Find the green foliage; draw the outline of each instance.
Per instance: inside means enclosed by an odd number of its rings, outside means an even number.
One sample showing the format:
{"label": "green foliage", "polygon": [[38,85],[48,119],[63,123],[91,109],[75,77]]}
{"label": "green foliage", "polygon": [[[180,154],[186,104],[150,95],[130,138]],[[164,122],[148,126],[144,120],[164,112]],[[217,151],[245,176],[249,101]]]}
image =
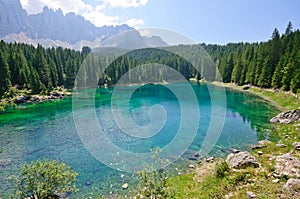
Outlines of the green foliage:
{"label": "green foliage", "polygon": [[55,160],[49,161],[38,161],[40,160],[27,164],[26,164],[21,167],[20,172],[19,179],[18,177],[16,188],[18,195],[22,198],[28,197],[33,198],[35,197],[39,199],[57,198],[57,195],[63,193],[72,192],[76,191],[75,183],[76,177],[78,174],[72,170],[70,167],[63,163],[59,163],[59,162]]}
{"label": "green foliage", "polygon": [[221,161],[223,162],[218,163],[215,168],[215,173],[217,178],[222,178],[226,177],[229,173],[230,169],[228,165],[225,161]]}
{"label": "green foliage", "polygon": [[[158,199],[163,198],[171,198],[172,194],[172,192],[168,189],[167,184],[168,177],[167,173],[164,169],[160,169],[156,170],[156,166],[154,165],[149,165],[145,170],[140,173],[140,188],[139,195],[136,197],[154,198]],[[157,148],[153,150],[152,149],[153,155],[154,164],[161,166],[163,166],[160,164],[164,164],[162,159],[159,158],[159,154],[160,150],[161,149]]]}
{"label": "green foliage", "polygon": [[[129,80],[132,76],[139,77],[137,82],[143,82],[144,79],[152,81],[163,81],[169,78],[169,74],[163,66],[159,71],[145,65],[143,69],[134,71],[133,68],[142,64],[151,63],[166,65],[176,70],[183,75],[186,79],[195,78],[198,80],[203,79],[210,81],[219,80],[221,76],[224,82],[233,82],[239,84],[251,84],[257,86],[268,88],[278,88],[284,90],[290,90],[296,94],[300,88],[300,52],[299,48],[300,44],[300,30],[293,30],[291,22],[290,21],[284,34],[280,35],[277,29],[274,30],[270,40],[266,42],[256,43],[244,43],[228,44],[224,46],[218,45],[205,45],[207,44],[173,46],[159,49],[142,49],[137,51],[133,51],[119,57],[114,57],[110,55],[102,56],[98,56],[90,53],[91,49],[84,46],[81,52],[60,47],[56,48],[43,48],[40,44],[36,48],[30,45],[24,44],[7,44],[2,41],[0,43],[0,97],[12,86],[19,85],[28,89],[32,89],[32,93],[39,93],[57,86],[63,86],[66,88],[73,88],[76,75],[84,59],[87,66],[83,68],[81,79],[91,82],[94,87],[97,81],[100,85],[107,84],[115,84],[123,75],[129,71]],[[169,52],[177,52],[187,58],[191,63],[174,53]],[[212,66],[210,56],[216,65]],[[221,74],[216,73],[216,67],[218,68]],[[202,46],[208,53],[208,54],[202,50]],[[108,65],[105,71],[101,70]],[[198,68],[197,72],[194,67]],[[99,76],[102,72],[103,76]]]}
{"label": "green foliage", "polygon": [[240,85],[249,84],[265,88],[269,88],[280,89],[297,93],[300,88],[300,52],[299,48],[300,44],[300,31],[298,30],[293,31],[291,22],[289,22],[285,34],[280,35],[277,29],[274,30],[271,38],[268,42],[254,43],[246,43],[228,44],[224,46],[216,45],[209,45],[201,44],[208,52],[215,61],[218,68],[223,78],[223,82],[233,82]]}

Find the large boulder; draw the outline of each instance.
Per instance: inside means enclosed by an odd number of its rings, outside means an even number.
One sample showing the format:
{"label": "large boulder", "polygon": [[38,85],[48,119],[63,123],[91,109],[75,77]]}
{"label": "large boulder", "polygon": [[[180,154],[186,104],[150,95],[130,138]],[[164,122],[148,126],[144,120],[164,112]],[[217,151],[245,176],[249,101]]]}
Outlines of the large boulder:
{"label": "large boulder", "polygon": [[257,159],[248,152],[240,152],[238,153],[232,153],[227,156],[226,161],[230,167],[237,169],[245,168],[251,166],[256,168],[257,167],[260,165]]}
{"label": "large boulder", "polygon": [[283,124],[287,124],[293,122],[300,122],[300,108],[299,108],[295,110],[286,111],[288,112],[283,112],[274,117],[269,121],[272,123],[278,123],[278,122]]}
{"label": "large boulder", "polygon": [[275,173],[280,176],[285,176],[289,178],[294,178],[292,177],[299,178],[300,178],[300,160],[292,156],[288,153],[283,155],[275,157]]}

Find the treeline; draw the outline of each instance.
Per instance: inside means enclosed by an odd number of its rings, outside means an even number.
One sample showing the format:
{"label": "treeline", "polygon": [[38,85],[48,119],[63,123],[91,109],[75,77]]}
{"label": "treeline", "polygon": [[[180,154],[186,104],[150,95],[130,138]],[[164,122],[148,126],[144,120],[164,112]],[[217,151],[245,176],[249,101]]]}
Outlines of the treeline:
{"label": "treeline", "polygon": [[[0,40],[0,97],[13,86],[17,85],[21,88],[31,89],[32,93],[38,93],[49,90],[58,86],[63,86],[66,88],[73,88],[75,79],[80,66],[83,66],[78,79],[95,85],[114,84],[126,73],[129,79],[133,77],[138,82],[149,81],[157,81],[172,80],[170,71],[165,68],[160,69],[159,66],[166,65],[176,70],[186,78],[190,78],[205,79],[209,81],[213,81],[223,79],[224,82],[233,82],[240,85],[249,84],[261,87],[286,90],[290,90],[295,93],[300,93],[300,30],[293,31],[292,23],[289,23],[284,34],[280,35],[277,29],[275,29],[270,40],[266,42],[256,43],[244,43],[228,44],[223,46],[219,45],[208,45],[204,44],[194,45],[184,45],[174,46],[158,49],[144,49],[133,51],[124,54],[122,51],[116,53],[123,54],[122,56],[111,56],[109,49],[101,49],[104,53],[95,52],[86,58],[91,51],[90,47],[84,47],[81,52],[68,49],[59,48],[43,48],[40,44],[36,47],[30,45],[13,43],[7,44]],[[155,63],[155,69],[147,67],[147,63]],[[137,70],[132,70],[135,66],[144,65]],[[220,74],[216,73],[216,68],[220,70]],[[103,71],[107,64],[110,65]],[[194,67],[198,68],[197,72]]]}
{"label": "treeline", "polygon": [[39,93],[58,86],[64,86],[67,88],[72,88],[74,83],[75,76],[82,61],[86,55],[91,50],[88,48],[84,48],[82,52],[80,52],[68,49],[64,49],[60,47],[56,48],[50,48],[46,49],[39,45],[35,47],[31,45],[13,43],[7,44],[0,40],[0,97],[12,86],[18,85],[18,87],[32,89],[32,93]]}
{"label": "treeline", "polygon": [[290,90],[295,93],[300,93],[300,30],[293,31],[292,23],[289,22],[284,34],[280,35],[277,29],[274,30],[271,38],[269,41],[260,43],[246,43],[228,44],[224,46],[214,45],[208,45],[202,44],[202,45],[212,57],[216,64],[222,76],[224,82],[233,82],[240,85],[249,84],[265,88],[281,89],[286,91]]}

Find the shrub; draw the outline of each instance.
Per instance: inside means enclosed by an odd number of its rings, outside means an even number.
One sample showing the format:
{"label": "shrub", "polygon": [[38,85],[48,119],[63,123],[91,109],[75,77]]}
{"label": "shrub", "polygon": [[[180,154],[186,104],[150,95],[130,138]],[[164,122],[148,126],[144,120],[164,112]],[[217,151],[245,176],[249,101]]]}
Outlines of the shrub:
{"label": "shrub", "polygon": [[17,179],[17,183],[16,187],[18,195],[22,198],[35,198],[39,199],[58,198],[58,195],[63,193],[72,192],[76,191],[75,183],[76,177],[78,174],[72,170],[70,167],[63,163],[59,163],[59,162],[55,160],[49,161],[39,161],[39,160],[31,163],[23,165],[20,170],[19,178]]}
{"label": "shrub", "polygon": [[228,165],[225,161],[221,161],[223,162],[217,164],[215,170],[217,179],[218,178],[223,178],[228,175],[228,174],[230,170],[229,166]]}
{"label": "shrub", "polygon": [[168,175],[167,173],[163,168],[156,170],[155,164],[160,166],[161,167],[167,163],[165,161],[159,158],[159,152],[162,151],[158,148],[155,149],[150,151],[154,154],[153,155],[152,157],[154,161],[153,165],[149,166],[145,170],[140,173],[140,189],[139,194],[137,198],[143,197],[148,198],[153,198],[157,199],[164,198],[172,198],[173,193],[169,190],[167,185]]}

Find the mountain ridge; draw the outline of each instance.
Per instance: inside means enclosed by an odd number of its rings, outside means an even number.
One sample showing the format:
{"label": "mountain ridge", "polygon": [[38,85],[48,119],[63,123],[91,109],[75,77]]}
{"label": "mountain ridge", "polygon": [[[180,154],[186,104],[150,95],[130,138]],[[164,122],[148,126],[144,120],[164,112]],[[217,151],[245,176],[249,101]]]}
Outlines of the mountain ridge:
{"label": "mountain ridge", "polygon": [[[162,46],[168,45],[159,37],[147,38],[142,36],[133,28],[125,24],[114,26],[107,26],[97,27],[92,23],[81,16],[71,12],[64,15],[61,9],[55,10],[55,11],[45,6],[42,12],[40,13],[28,15],[27,11],[23,9],[20,0],[2,0],[0,3],[0,40],[10,43],[15,43],[13,42],[31,44],[35,46],[39,44],[43,45],[45,47],[56,47],[60,46],[65,48],[69,48],[79,50],[84,46],[88,46],[93,48],[102,46],[106,39],[118,34],[126,31],[131,32],[130,35],[135,35],[128,44],[132,47],[132,43],[138,42],[137,46],[149,47]],[[118,42],[122,43],[125,38],[120,37]]]}

